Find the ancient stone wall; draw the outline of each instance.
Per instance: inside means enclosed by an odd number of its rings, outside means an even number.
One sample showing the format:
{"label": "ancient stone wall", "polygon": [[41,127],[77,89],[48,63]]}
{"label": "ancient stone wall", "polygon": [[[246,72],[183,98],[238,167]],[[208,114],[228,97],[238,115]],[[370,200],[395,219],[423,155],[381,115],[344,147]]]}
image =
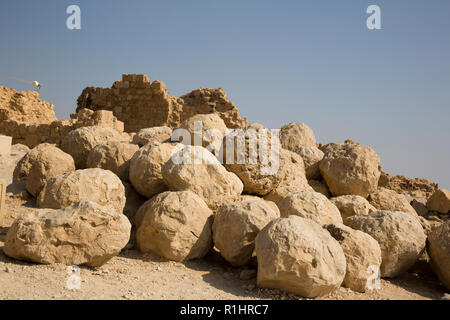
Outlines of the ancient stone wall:
{"label": "ancient stone wall", "polygon": [[0,86],[0,122],[7,120],[11,120],[33,124],[50,123],[57,120],[52,104],[39,99],[39,94],[35,91],[26,91],[20,92],[6,87]]}
{"label": "ancient stone wall", "polygon": [[31,148],[41,143],[45,142],[55,144],[59,146],[64,137],[71,131],[80,127],[98,125],[109,126],[120,132],[123,132],[123,123],[119,121],[113,116],[112,112],[103,110],[99,111],[94,111],[85,109],[71,115],[71,120],[58,120],[50,123],[32,124],[12,120],[0,121],[0,134],[3,134],[12,137],[13,144],[21,143]]}
{"label": "ancient stone wall", "polygon": [[217,113],[222,117],[228,127],[233,128],[245,126],[247,122],[246,118],[241,118],[237,107],[227,99],[223,89],[199,89],[179,98],[170,95],[163,82],[159,81],[150,81],[146,75],[140,74],[124,74],[121,80],[115,82],[111,88],[86,87],[78,99],[78,109],[85,108],[93,110],[111,110],[119,120],[124,122],[124,131],[129,132],[136,132],[144,128],[159,126],[177,127],[186,119],[196,114]]}

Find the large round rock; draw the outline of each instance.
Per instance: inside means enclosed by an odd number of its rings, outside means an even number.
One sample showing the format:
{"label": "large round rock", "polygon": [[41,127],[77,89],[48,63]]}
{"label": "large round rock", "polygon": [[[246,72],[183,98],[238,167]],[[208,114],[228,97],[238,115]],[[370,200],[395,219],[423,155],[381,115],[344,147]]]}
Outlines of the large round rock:
{"label": "large round rock", "polygon": [[365,215],[353,216],[346,219],[346,225],[354,229],[362,231],[367,233],[377,240],[380,246],[382,254],[381,277],[394,277],[400,275],[408,270],[415,263],[422,253],[425,247],[426,236],[422,227],[418,219],[407,213],[402,212],[382,211],[377,211]]}
{"label": "large round rock", "polygon": [[67,207],[76,203],[82,200],[89,200],[104,206],[108,206],[117,212],[122,213],[126,202],[124,186],[119,178],[115,174],[110,171],[96,168],[79,170],[67,174],[59,175],[50,179],[44,187],[37,200],[38,206],[42,208],[47,208],[58,209]]}
{"label": "large round rock", "polygon": [[309,185],[305,173],[304,163],[301,157],[297,154],[288,150],[282,149],[283,160],[283,169],[282,169],[285,173],[283,178],[275,188],[263,197],[267,200],[275,202],[277,204],[283,199],[288,196],[294,193],[304,191],[314,191]]}
{"label": "large round rock", "polygon": [[315,192],[297,192],[285,198],[277,204],[280,210],[281,217],[287,217],[291,215],[295,215],[312,220],[321,225],[333,223],[342,223],[341,215],[337,207],[322,194]]}
{"label": "large round rock", "polygon": [[26,188],[29,193],[34,196],[37,197],[49,179],[57,175],[71,172],[75,170],[75,166],[73,158],[68,154],[56,147],[50,145],[44,148],[40,148],[38,152],[33,157],[33,161],[26,180]]}
{"label": "large round rock", "polygon": [[24,215],[16,219],[7,233],[3,250],[11,258],[46,264],[60,263],[68,265],[87,265],[93,267],[99,267],[118,254],[127,243],[130,236],[131,225],[127,218],[122,214],[112,211],[108,208],[89,201],[82,201],[61,210],[40,212],[42,213]]}
{"label": "large round rock", "polygon": [[296,216],[274,220],[258,233],[255,244],[258,263],[257,283],[259,287],[275,288],[295,293],[305,297],[314,297],[327,295],[339,287],[344,279],[346,268],[346,262],[344,253],[340,245],[329,233],[314,221]]}
{"label": "large round rock", "polygon": [[[224,140],[223,145],[224,165],[228,171],[235,173],[242,181],[244,185],[244,189],[247,193],[264,196],[277,187],[284,178],[288,170],[288,165],[292,159],[291,152],[280,147],[279,141],[266,128],[259,124],[255,123],[248,126],[243,130],[235,130],[228,133]],[[261,150],[268,150],[262,158],[261,156]],[[299,156],[296,161],[304,161]]]}
{"label": "large round rock", "polygon": [[310,127],[303,123],[291,123],[280,128],[280,140],[283,148],[297,153],[299,149],[304,146],[316,146],[316,140],[313,132]]}
{"label": "large round rock", "polygon": [[330,200],[339,210],[345,223],[345,219],[351,216],[356,215],[365,215],[378,210],[373,206],[364,198],[360,196],[354,195],[345,195],[331,198]]}
{"label": "large round rock", "polygon": [[321,175],[319,167],[319,162],[324,158],[324,153],[319,149],[315,146],[302,146],[297,149],[296,153],[300,155],[303,159],[305,167],[306,174],[307,180],[321,179]]}
{"label": "large round rock", "polygon": [[162,172],[162,167],[170,158],[172,154],[172,151],[175,145],[170,143],[150,142],[134,154],[130,161],[130,173],[129,177],[132,184],[136,191],[145,197],[150,198],[157,194],[169,190],[163,179]]}
{"label": "large round rock", "polygon": [[369,147],[356,144],[346,143],[331,143],[322,148],[325,155],[319,166],[321,173],[327,184],[333,196],[348,195],[359,195],[365,198],[371,193],[375,192],[377,188],[380,175],[380,161],[378,155]]}
{"label": "large round rock", "polygon": [[437,189],[428,200],[426,204],[428,210],[438,212],[442,214],[446,214],[450,213],[450,191],[445,189]]}
{"label": "large round rock", "polygon": [[99,168],[112,171],[114,173],[122,180],[129,181],[129,173],[130,161],[134,154],[138,151],[139,147],[137,145],[124,142],[114,141],[116,142],[109,142],[105,144],[101,144],[94,147],[89,154],[87,161],[87,168]]}
{"label": "large round rock", "polygon": [[234,266],[242,266],[248,264],[254,251],[254,240],[259,231],[267,225],[271,221],[281,216],[277,207],[271,204],[271,202],[260,199],[252,199],[224,205],[220,207],[215,217],[213,225],[213,238],[215,246],[221,253],[224,258]]}
{"label": "large round rock", "polygon": [[36,146],[27,152],[17,163],[13,173],[13,182],[17,182],[19,181],[26,180],[29,174],[29,172],[32,166],[36,161],[39,156],[47,149],[55,147],[55,145],[47,143],[43,143]]}
{"label": "large round rock", "polygon": [[438,276],[441,281],[448,290],[450,290],[450,220],[447,220],[446,222],[437,227],[429,234],[428,241],[427,251],[431,259],[431,266],[433,270]]}
{"label": "large round rock", "polygon": [[107,126],[92,126],[88,127],[84,127],[71,131],[63,140],[61,144],[61,149],[72,156],[74,158],[75,164],[77,169],[83,169],[87,167],[87,159],[92,149],[97,145],[115,141],[125,141],[124,136],[114,129]]}
{"label": "large round rock", "polygon": [[189,190],[195,193],[204,199],[208,206],[214,210],[218,209],[221,205],[229,202],[233,202],[237,200],[243,189],[242,181],[234,174],[226,170],[212,153],[200,146],[184,146],[170,158],[162,168],[162,174],[164,179],[170,190],[177,191]]}
{"label": "large round rock", "polygon": [[418,216],[415,210],[410,204],[408,200],[405,196],[394,191],[384,188],[380,188],[369,195],[368,200],[370,204],[379,210],[392,211],[397,211],[406,212],[414,216]]}
{"label": "large round rock", "polygon": [[159,194],[148,201],[139,209],[137,216],[141,216],[142,220],[137,231],[137,243],[138,249],[142,252],[151,252],[170,260],[179,261],[183,261],[203,257],[209,250],[212,246],[212,234],[211,230],[212,218],[213,213],[199,196],[189,191],[181,191],[179,192],[166,192]]}
{"label": "large round rock", "polygon": [[368,234],[358,230],[354,230],[342,224],[329,224],[324,226],[330,233],[340,244],[344,252],[346,259],[346,273],[343,284],[354,291],[363,292],[374,289],[376,284],[372,280],[378,277],[382,260],[380,247],[377,241]]}
{"label": "large round rock", "polygon": [[227,128],[222,118],[215,113],[209,114],[198,114],[193,116],[186,120],[181,124],[180,128],[186,130],[190,135],[190,142],[183,141],[184,144],[188,144],[202,146],[206,148],[217,156],[222,144],[223,138],[227,133]]}
{"label": "large round rock", "polygon": [[161,143],[165,142],[169,142],[172,134],[172,129],[166,126],[158,126],[160,127],[145,128],[140,130],[133,138],[132,143],[140,146],[141,147],[151,142],[157,142]]}

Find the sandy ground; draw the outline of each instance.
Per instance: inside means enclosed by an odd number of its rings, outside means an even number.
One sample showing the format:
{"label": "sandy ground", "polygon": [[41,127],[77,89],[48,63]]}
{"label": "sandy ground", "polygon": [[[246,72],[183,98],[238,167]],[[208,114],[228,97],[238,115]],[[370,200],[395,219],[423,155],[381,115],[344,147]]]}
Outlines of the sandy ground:
{"label": "sandy ground", "polygon": [[[78,279],[71,269],[63,265],[41,265],[10,259],[1,250],[6,233],[14,218],[34,211],[33,200],[24,200],[10,186],[9,191],[15,193],[14,197],[11,192],[7,198],[5,221],[0,227],[0,299],[165,299],[302,299],[301,297],[273,290],[256,288],[256,279],[241,280],[240,275],[242,269],[230,267],[216,252],[211,252],[205,259],[181,263],[171,262],[150,254],[141,254],[129,246],[98,270],[85,267],[79,268],[79,289],[71,289],[71,279]],[[449,296],[433,274],[427,273],[420,275],[409,273],[395,279],[381,279],[381,290],[362,293],[354,292],[345,288],[340,288],[330,295],[320,299],[363,299],[367,300],[398,299],[406,300],[423,299],[448,299]],[[15,162],[20,158],[20,153],[7,159],[0,157],[0,178],[10,181]]]}

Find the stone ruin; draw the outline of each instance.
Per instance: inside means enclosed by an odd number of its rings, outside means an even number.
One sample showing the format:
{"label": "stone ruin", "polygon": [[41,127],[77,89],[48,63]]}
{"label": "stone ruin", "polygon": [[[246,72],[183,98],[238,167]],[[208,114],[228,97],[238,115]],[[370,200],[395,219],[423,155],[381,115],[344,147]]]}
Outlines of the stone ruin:
{"label": "stone ruin", "polygon": [[55,115],[53,104],[40,100],[38,92],[32,91],[18,92],[12,89],[0,86],[0,134],[12,137],[13,144],[22,144],[33,147],[41,143],[51,143],[59,146],[66,135],[76,128],[98,125],[111,127],[120,132],[137,132],[141,129],[159,126],[167,126],[173,128],[179,127],[182,122],[194,115],[217,113],[229,128],[246,127],[247,119],[241,117],[236,105],[227,99],[225,92],[221,89],[200,88],[178,98],[170,95],[163,82],[159,81],[150,81],[145,74],[124,74],[121,80],[114,82],[112,88],[103,88],[89,87],[85,88],[79,97],[76,113],[70,115],[71,120],[58,120]]}
{"label": "stone ruin", "polygon": [[185,120],[196,114],[204,114],[217,113],[229,128],[237,128],[247,126],[247,119],[241,117],[235,104],[229,101],[223,89],[207,89],[203,88],[195,90],[178,98],[170,95],[164,83],[157,80],[151,82],[145,74],[124,74],[121,80],[114,82],[111,88],[86,87],[77,100],[78,105],[77,111],[84,108],[95,110],[111,110],[116,118],[125,123],[124,130],[128,132],[136,132],[144,128],[160,126],[177,127]]}
{"label": "stone ruin", "polygon": [[112,127],[118,131],[123,132],[124,125],[114,117],[112,111],[102,110],[95,111],[89,110],[80,110],[75,114],[71,114],[71,120],[58,120],[55,115],[53,104],[40,100],[37,92],[33,91],[18,92],[12,89],[0,86],[0,135],[11,136],[13,144],[24,144],[31,148],[41,143],[51,143],[59,146],[64,137],[71,131],[81,127],[99,125]]}
{"label": "stone ruin", "polygon": [[[429,265],[445,287],[450,288],[450,192],[426,180],[390,176],[382,171],[379,157],[373,149],[348,140],[343,143],[318,144],[312,129],[303,123],[291,123],[280,128],[279,171],[270,175],[261,174],[264,163],[221,163],[217,157],[201,145],[184,145],[183,150],[190,158],[200,154],[205,163],[179,163],[172,158],[172,151],[178,146],[168,140],[173,128],[181,127],[193,134],[192,119],[202,119],[206,127],[223,133],[218,142],[226,141],[227,127],[265,128],[259,124],[248,124],[221,89],[199,89],[178,98],[170,96],[161,81],[150,82],[145,75],[125,75],[110,88],[86,88],[78,100],[77,112],[68,120],[59,121],[41,111],[50,107],[31,94],[16,95],[2,87],[1,111],[9,116],[0,120],[0,133],[12,135],[13,143],[22,142],[34,148],[18,161],[12,174],[14,183],[26,190],[40,211],[15,217],[6,234],[3,252],[11,258],[46,264],[58,263],[99,267],[129,246],[143,253],[150,253],[178,262],[202,258],[211,252],[218,253],[231,266],[249,271],[259,287],[283,290],[305,297],[327,296],[342,286],[358,292],[371,291],[369,268],[375,267],[373,275],[391,278],[410,272],[422,261]],[[23,99],[19,109],[17,101],[27,97],[36,105],[27,105]],[[0,201],[5,197],[3,184]],[[32,115],[29,122],[26,117],[28,111]],[[123,133],[139,131],[136,135]]]}

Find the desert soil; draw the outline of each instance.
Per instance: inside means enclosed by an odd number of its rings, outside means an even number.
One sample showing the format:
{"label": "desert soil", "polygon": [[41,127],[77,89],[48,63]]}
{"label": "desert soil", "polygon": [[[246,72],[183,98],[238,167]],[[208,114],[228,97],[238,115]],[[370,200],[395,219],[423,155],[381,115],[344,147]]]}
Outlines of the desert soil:
{"label": "desert soil", "polygon": [[[26,200],[9,187],[9,195],[6,200],[6,216],[0,228],[0,299],[165,299],[302,299],[301,297],[273,290],[256,288],[256,278],[248,280],[240,280],[240,268],[234,268],[226,264],[218,253],[213,252],[204,259],[182,263],[171,262],[150,254],[142,254],[128,246],[121,253],[99,269],[93,269],[85,267],[80,268],[81,285],[79,290],[69,290],[67,284],[69,278],[68,267],[64,265],[40,265],[11,259],[4,254],[2,249],[8,228],[17,216],[34,211],[32,199]],[[408,300],[421,299],[439,299],[448,298],[448,295],[435,276],[429,273],[421,276],[409,273],[395,279],[381,279],[381,290],[362,293],[354,292],[345,288],[340,288],[332,294],[319,299],[363,299],[367,300],[396,299]],[[0,157],[0,178],[10,182],[15,164],[20,158],[21,153],[8,157]]]}

